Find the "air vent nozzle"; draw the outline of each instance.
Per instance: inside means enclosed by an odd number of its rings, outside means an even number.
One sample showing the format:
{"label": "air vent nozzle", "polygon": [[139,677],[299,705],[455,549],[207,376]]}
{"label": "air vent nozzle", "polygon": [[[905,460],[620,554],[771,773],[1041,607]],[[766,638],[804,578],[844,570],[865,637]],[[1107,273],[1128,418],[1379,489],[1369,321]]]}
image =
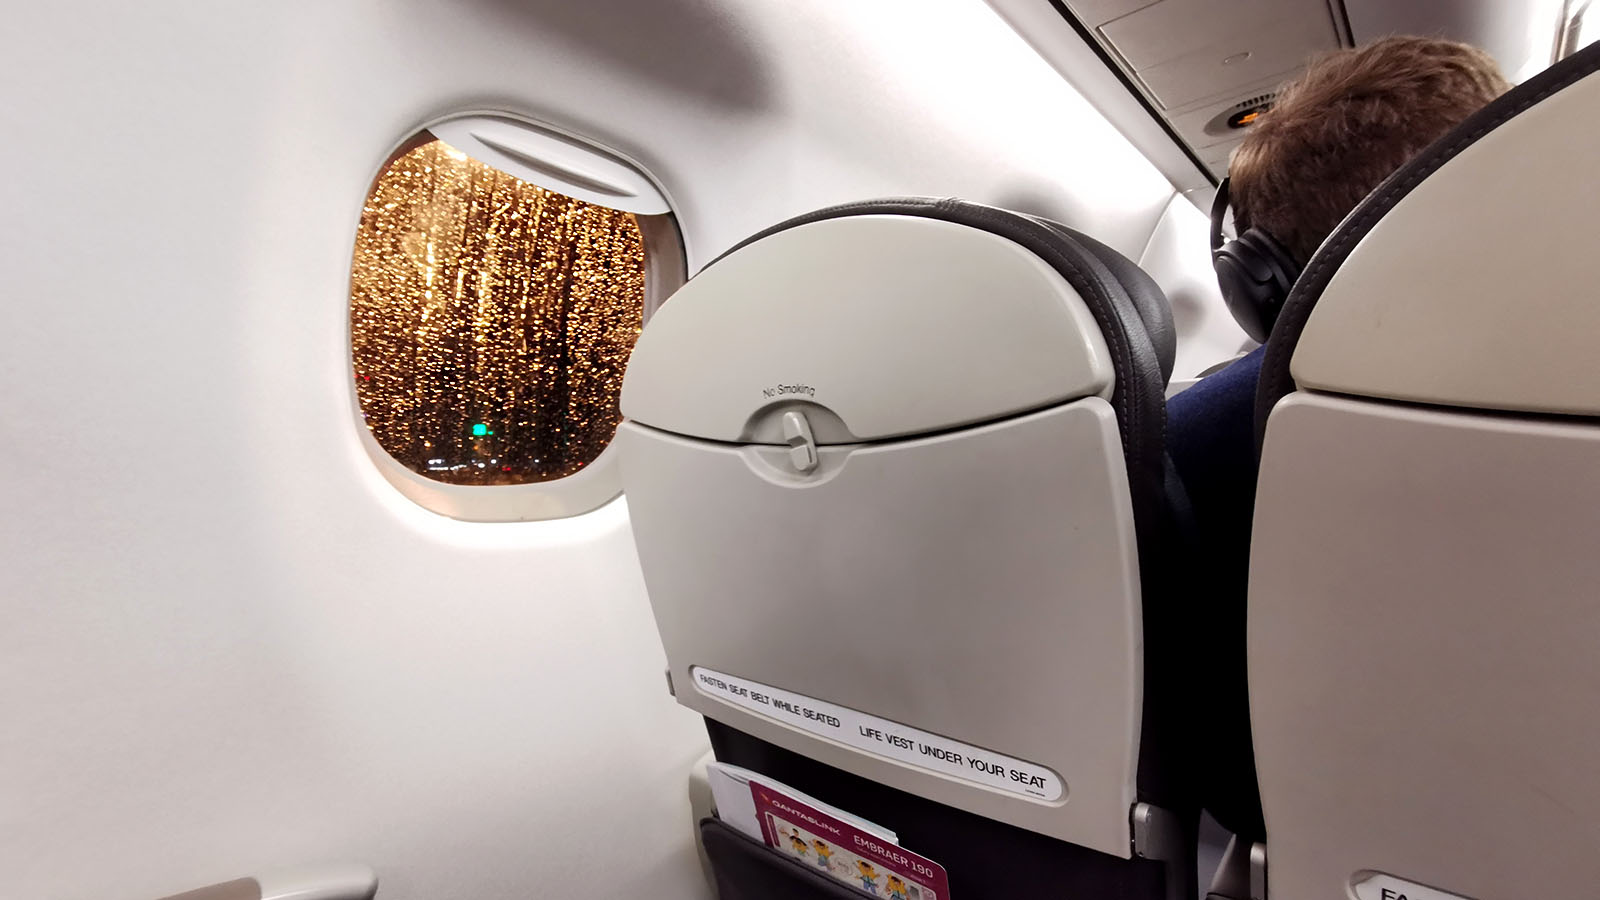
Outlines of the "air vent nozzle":
{"label": "air vent nozzle", "polygon": [[1263,93],[1245,99],[1233,104],[1217,114],[1205,124],[1204,131],[1207,135],[1216,136],[1233,135],[1249,126],[1256,116],[1269,109],[1276,95],[1275,93]]}

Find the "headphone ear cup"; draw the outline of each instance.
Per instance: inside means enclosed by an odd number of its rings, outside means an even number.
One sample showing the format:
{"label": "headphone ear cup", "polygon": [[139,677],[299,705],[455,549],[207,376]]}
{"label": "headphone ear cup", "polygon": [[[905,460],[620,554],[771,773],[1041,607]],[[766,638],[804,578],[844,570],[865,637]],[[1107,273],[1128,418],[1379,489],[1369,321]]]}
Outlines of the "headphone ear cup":
{"label": "headphone ear cup", "polygon": [[1247,267],[1240,262],[1237,241],[1231,241],[1214,254],[1214,266],[1222,296],[1234,320],[1249,337],[1259,343],[1264,341],[1269,330],[1264,325],[1261,315],[1260,285],[1249,275]]}
{"label": "headphone ear cup", "polygon": [[1278,314],[1300,272],[1300,268],[1277,241],[1258,229],[1252,228],[1214,252],[1213,261],[1223,298],[1235,320],[1252,339],[1264,344],[1270,334]]}

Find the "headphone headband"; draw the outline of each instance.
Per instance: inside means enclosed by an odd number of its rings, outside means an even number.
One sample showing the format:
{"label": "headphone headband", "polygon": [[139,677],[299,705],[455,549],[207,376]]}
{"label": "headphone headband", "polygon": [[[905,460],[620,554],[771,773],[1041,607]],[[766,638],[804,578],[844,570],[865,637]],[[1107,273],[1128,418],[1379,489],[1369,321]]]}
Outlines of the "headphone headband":
{"label": "headphone headband", "polygon": [[1230,178],[1225,176],[1218,185],[1211,209],[1210,236],[1210,246],[1213,253],[1221,249],[1224,242],[1223,223],[1230,201]]}

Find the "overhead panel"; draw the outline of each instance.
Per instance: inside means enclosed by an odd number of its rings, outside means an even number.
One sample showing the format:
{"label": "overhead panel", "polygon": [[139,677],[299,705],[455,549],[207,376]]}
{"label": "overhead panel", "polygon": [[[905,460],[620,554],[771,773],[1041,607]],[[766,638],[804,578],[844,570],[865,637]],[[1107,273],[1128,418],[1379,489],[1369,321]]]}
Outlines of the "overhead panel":
{"label": "overhead panel", "polygon": [[1229,154],[1247,132],[1251,112],[1269,102],[1277,86],[1299,74],[1311,57],[1344,45],[1343,10],[1338,0],[1161,0],[1152,4],[1135,0],[1064,0],[1066,7],[1097,40],[1167,126],[1216,179],[1226,175]]}
{"label": "overhead panel", "polygon": [[1230,165],[1232,144],[1228,149],[1222,152],[1209,152],[1202,157],[1202,161],[1211,172],[1226,175]]}
{"label": "overhead panel", "polygon": [[1236,50],[1248,50],[1262,24],[1294,18],[1309,12],[1328,16],[1325,0],[1162,0],[1119,19],[1099,25],[1099,30],[1129,65],[1136,71],[1189,54],[1200,48],[1219,43],[1237,42]]}
{"label": "overhead panel", "polygon": [[1156,4],[1160,0],[1079,0],[1071,4],[1078,17],[1087,23],[1104,23],[1121,18],[1139,10]]}
{"label": "overhead panel", "polygon": [[1220,98],[1186,106],[1187,112],[1168,116],[1169,123],[1185,142],[1203,158],[1216,154],[1213,148],[1223,144],[1223,155],[1237,143],[1243,132],[1230,124],[1230,120],[1238,122],[1235,113],[1250,111],[1270,102],[1282,80],[1281,74],[1274,74],[1263,79],[1240,86]]}
{"label": "overhead panel", "polygon": [[[1395,34],[1436,35],[1481,46],[1493,54],[1512,81],[1520,81],[1549,65],[1568,20],[1583,0],[1177,0],[988,0],[1153,160],[1181,191],[1192,192],[1226,175],[1231,154],[1248,131],[1253,113],[1264,110],[1280,86],[1301,74],[1309,61],[1322,53]],[[1075,61],[1084,56],[1082,42],[1094,44],[1095,56],[1116,72],[1116,87],[1088,75]],[[1137,98],[1140,115],[1127,115],[1123,104],[1130,94]],[[1160,126],[1160,136],[1154,138],[1150,123]]]}
{"label": "overhead panel", "polygon": [[[1138,73],[1140,79],[1165,109],[1182,108],[1212,97],[1231,94],[1244,85],[1297,70],[1309,56],[1338,46],[1336,34],[1328,18],[1304,17],[1277,21],[1263,26],[1247,40],[1237,36],[1206,46],[1200,50],[1151,67]],[[1245,43],[1249,49],[1239,49]]]}

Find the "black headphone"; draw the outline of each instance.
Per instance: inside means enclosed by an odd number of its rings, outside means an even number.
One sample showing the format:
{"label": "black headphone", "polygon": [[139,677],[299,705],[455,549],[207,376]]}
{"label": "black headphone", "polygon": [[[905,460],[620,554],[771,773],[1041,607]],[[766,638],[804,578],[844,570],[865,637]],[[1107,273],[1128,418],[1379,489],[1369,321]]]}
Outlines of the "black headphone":
{"label": "black headphone", "polygon": [[1263,230],[1253,227],[1247,229],[1235,239],[1224,243],[1222,228],[1229,201],[1229,179],[1224,178],[1218,188],[1211,212],[1211,242],[1213,263],[1223,298],[1236,321],[1252,339],[1264,343],[1302,267],[1279,242]]}

